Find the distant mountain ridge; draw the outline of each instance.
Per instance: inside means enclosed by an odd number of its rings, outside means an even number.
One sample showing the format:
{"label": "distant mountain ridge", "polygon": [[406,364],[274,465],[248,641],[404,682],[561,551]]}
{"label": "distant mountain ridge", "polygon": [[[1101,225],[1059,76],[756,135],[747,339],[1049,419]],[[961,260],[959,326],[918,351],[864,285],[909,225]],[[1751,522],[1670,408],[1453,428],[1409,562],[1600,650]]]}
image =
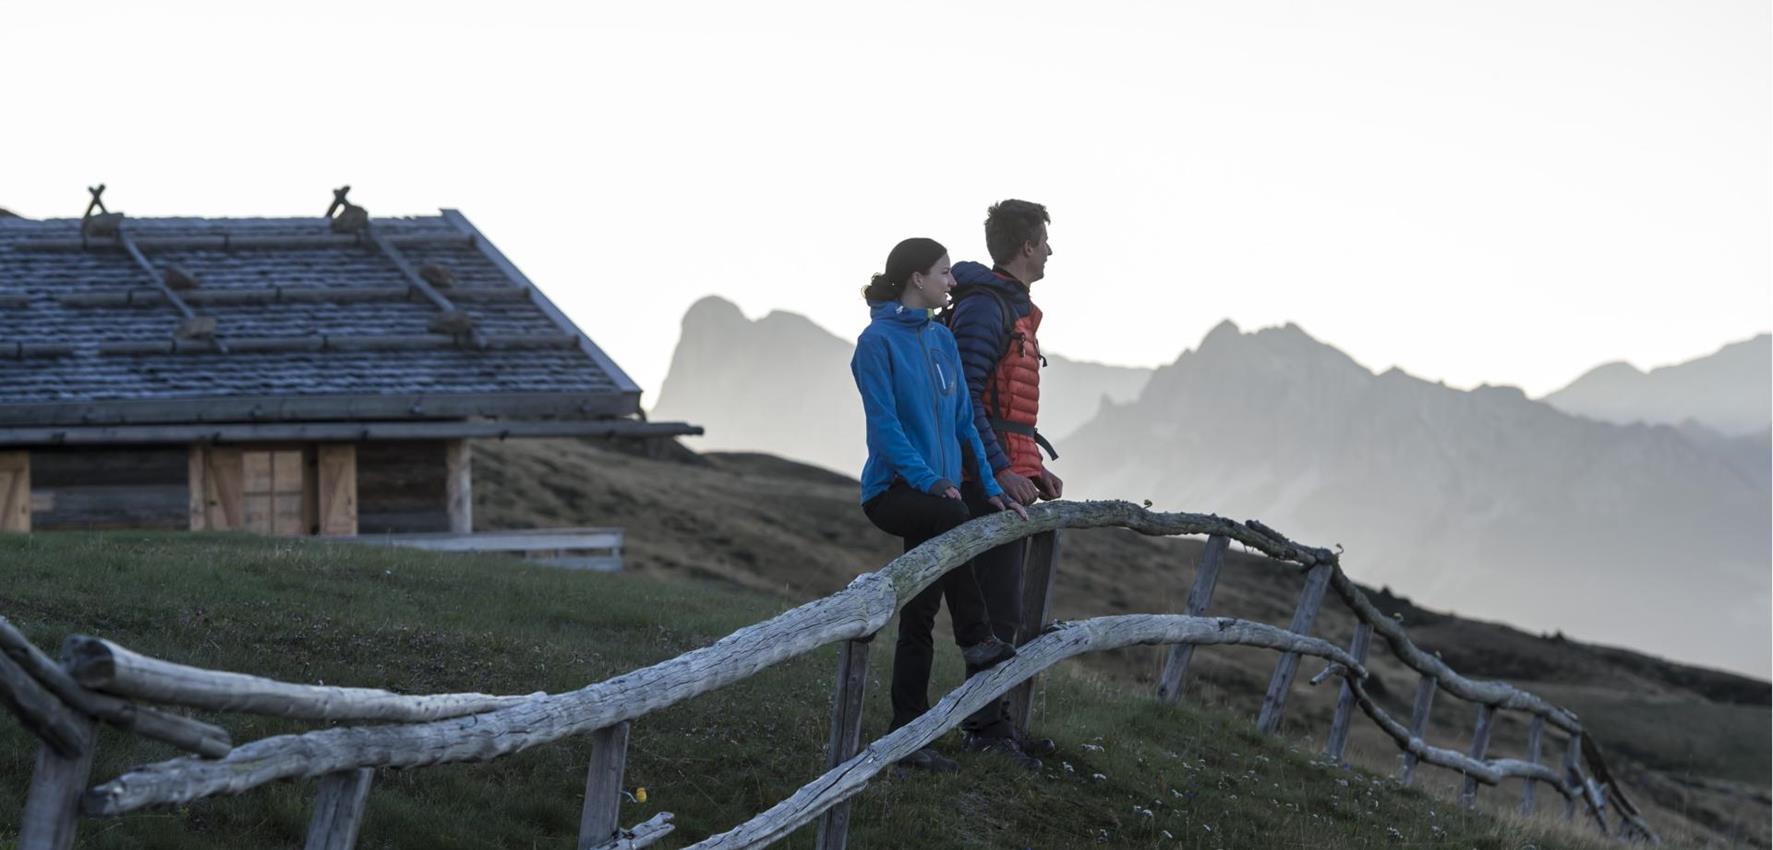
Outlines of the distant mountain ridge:
{"label": "distant mountain ridge", "polygon": [[[699,450],[762,451],[856,476],[867,456],[861,404],[849,368],[854,345],[798,314],[776,310],[754,321],[746,318],[736,304],[713,295],[696,302],[685,314],[680,339],[651,417],[703,424],[708,434],[695,443]],[[1150,377],[1151,370],[1074,361],[1051,353],[1042,374],[1042,432],[1057,442],[1091,418],[1104,402],[1131,401]]]}
{"label": "distant mountain ridge", "polygon": [[1750,339],[1726,345],[1711,355],[1645,372],[1625,362],[1612,362],[1592,369],[1567,386],[1544,397],[1544,401],[1566,412],[1620,424],[1640,423],[1677,425],[1689,420],[1732,437],[1758,434],[1773,427],[1773,336],[1761,334]]}
{"label": "distant mountain ridge", "polygon": [[[1610,424],[1568,415],[1509,386],[1459,391],[1393,369],[1377,375],[1293,324],[1246,333],[1225,321],[1174,363],[1158,370],[1136,402],[1108,407],[1069,439],[1068,480],[1077,496],[1153,499],[1164,510],[1206,510],[1267,520],[1309,539],[1341,542],[1359,573],[1434,604],[1544,630],[1556,630],[1767,676],[1771,498],[1766,477],[1744,472],[1770,465],[1766,440],[1694,439],[1675,427]],[[1647,632],[1645,623],[1681,624]]]}
{"label": "distant mountain ridge", "polygon": [[[1508,386],[1459,391],[1393,369],[1378,375],[1293,324],[1245,333],[1228,320],[1171,364],[1154,371],[1095,367],[1054,358],[1042,378],[1043,430],[1062,434],[1055,470],[1066,477],[1069,497],[1151,499],[1160,507],[1262,519],[1309,540],[1342,543],[1359,574],[1436,606],[1744,672],[1764,679],[1769,676],[1770,486],[1769,432],[1731,437],[1700,425],[1618,425],[1568,414]],[[856,476],[864,454],[861,411],[848,367],[852,345],[801,316],[776,311],[752,322],[723,298],[707,298],[686,313],[681,340],[653,416],[697,422],[708,428],[697,449],[763,451]],[[1064,434],[1051,419],[1067,415],[1082,424]]]}

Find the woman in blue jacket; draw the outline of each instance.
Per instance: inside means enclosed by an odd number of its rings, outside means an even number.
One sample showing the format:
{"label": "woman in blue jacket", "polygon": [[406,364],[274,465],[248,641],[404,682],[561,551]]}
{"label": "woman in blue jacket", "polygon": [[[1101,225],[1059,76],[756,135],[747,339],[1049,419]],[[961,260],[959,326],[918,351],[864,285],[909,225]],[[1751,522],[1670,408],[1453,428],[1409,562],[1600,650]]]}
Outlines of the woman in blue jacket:
{"label": "woman in blue jacket", "polygon": [[[869,455],[861,475],[863,511],[878,528],[903,539],[906,551],[971,519],[958,488],[965,465],[970,463],[992,506],[1027,516],[1021,505],[1005,498],[988,468],[979,474],[984,450],[977,432],[954,338],[942,324],[932,321],[932,311],[946,304],[954,284],[946,249],[934,240],[913,237],[898,244],[863,293],[872,310],[872,322],[859,337],[851,368],[865,408]],[[956,641],[962,648],[969,675],[1013,657],[1014,649],[993,636],[985,603],[970,563],[952,570],[902,608],[892,679],[893,730],[929,710],[928,689],[933,658],[933,620],[944,596],[947,600]],[[956,763],[925,747],[904,761],[910,766],[939,770],[957,770]]]}

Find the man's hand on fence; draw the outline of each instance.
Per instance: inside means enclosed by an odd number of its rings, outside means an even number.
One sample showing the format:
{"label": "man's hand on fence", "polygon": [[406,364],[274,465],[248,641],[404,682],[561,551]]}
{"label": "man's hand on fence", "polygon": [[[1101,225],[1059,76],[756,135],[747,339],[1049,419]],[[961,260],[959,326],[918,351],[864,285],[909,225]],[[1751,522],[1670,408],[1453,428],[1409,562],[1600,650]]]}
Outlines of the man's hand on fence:
{"label": "man's hand on fence", "polygon": [[1062,498],[1063,482],[1056,474],[1043,469],[1040,475],[1032,482],[1039,491],[1041,496],[1049,501]]}
{"label": "man's hand on fence", "polygon": [[995,477],[999,485],[1010,499],[1021,505],[1029,505],[1038,500],[1040,493],[1034,482],[1008,469],[996,473]]}

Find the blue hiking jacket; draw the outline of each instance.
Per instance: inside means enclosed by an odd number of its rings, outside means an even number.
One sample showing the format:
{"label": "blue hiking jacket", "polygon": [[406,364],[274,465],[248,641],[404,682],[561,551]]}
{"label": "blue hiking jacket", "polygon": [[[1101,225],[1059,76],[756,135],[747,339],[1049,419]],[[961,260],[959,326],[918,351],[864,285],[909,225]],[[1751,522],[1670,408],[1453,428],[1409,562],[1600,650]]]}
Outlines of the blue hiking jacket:
{"label": "blue hiking jacket", "polygon": [[[974,425],[984,449],[984,455],[994,473],[1010,467],[1010,460],[989,421],[991,413],[984,395],[1006,346],[1006,340],[1012,329],[1005,324],[1002,311],[995,299],[985,295],[957,299],[950,326],[961,358],[963,374],[970,398]],[[952,265],[952,273],[957,285],[991,287],[1004,294],[1017,319],[1027,315],[1032,306],[1028,286],[976,262],[966,261]]]}
{"label": "blue hiking jacket", "polygon": [[[974,422],[970,397],[960,379],[960,358],[953,338],[946,327],[932,321],[929,310],[907,308],[895,302],[871,302],[872,321],[858,339],[851,369],[865,408],[868,455],[861,477],[861,499],[865,504],[900,478],[919,491],[937,496],[948,487],[959,487],[965,462],[971,461],[975,472],[984,453]],[[977,475],[989,497],[1002,494],[992,475]]]}

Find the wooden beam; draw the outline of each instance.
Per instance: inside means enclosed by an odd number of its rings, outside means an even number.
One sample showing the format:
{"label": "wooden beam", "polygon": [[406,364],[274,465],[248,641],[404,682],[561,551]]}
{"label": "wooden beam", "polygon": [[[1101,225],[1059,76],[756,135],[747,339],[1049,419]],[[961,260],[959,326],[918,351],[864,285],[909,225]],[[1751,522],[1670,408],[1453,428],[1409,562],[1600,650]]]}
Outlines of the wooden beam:
{"label": "wooden beam", "polygon": [[[1470,752],[1470,758],[1476,761],[1483,761],[1486,755],[1495,719],[1495,710],[1489,705],[1479,705]],[[1460,796],[1460,803],[1467,808],[1475,808],[1478,781],[1475,777],[1468,774],[1465,778]]]}
{"label": "wooden beam", "polygon": [[27,450],[0,451],[0,532],[29,533],[32,529],[31,478],[30,454]]}
{"label": "wooden beam", "polygon": [[127,444],[291,442],[541,438],[546,437],[606,437],[645,438],[701,435],[704,428],[680,422],[644,422],[622,419],[566,419],[520,420],[482,421],[445,420],[398,422],[385,421],[289,423],[239,423],[12,428],[0,427],[0,444],[49,446]]}
{"label": "wooden beam", "polygon": [[[1062,538],[1059,530],[1038,533],[1029,538],[1025,553],[1022,615],[1020,632],[1017,637],[1017,645],[1027,644],[1042,632],[1050,618],[1052,597],[1058,571]],[[1027,729],[1031,718],[1035,680],[1031,678],[1010,691],[1006,699],[1005,717],[1018,729]]]}
{"label": "wooden beam", "polygon": [[[1411,740],[1422,740],[1429,723],[1434,697],[1438,688],[1438,684],[1433,676],[1424,674],[1419,679],[1413,705],[1409,734]],[[1417,756],[1407,750],[1403,755],[1403,765],[1400,780],[1406,786],[1411,784],[1417,762]]]}
{"label": "wooden beam", "polygon": [[91,744],[80,714],[71,710],[9,656],[0,654],[0,706],[9,709],[25,728],[63,757],[72,758],[81,754]]}
{"label": "wooden beam", "polygon": [[[442,350],[469,347],[453,334],[405,334],[401,335],[320,335],[281,337],[235,337],[228,340],[229,351],[238,354],[304,352]],[[215,350],[207,340],[176,338],[102,342],[97,349],[100,355],[136,356],[154,354],[213,354]],[[573,348],[574,338],[565,334],[483,335],[473,347],[486,350],[540,350]]]}
{"label": "wooden beam", "polygon": [[573,392],[425,394],[419,393],[307,396],[289,395],[102,401],[42,402],[0,404],[0,426],[17,425],[39,428],[62,426],[67,430],[97,426],[242,422],[255,423],[309,421],[432,420],[486,417],[509,419],[556,417],[579,419],[634,416],[638,410],[638,393],[631,396],[614,392],[579,391]]}
{"label": "wooden beam", "polygon": [[363,231],[371,242],[393,263],[408,283],[421,293],[445,316],[459,318],[465,325],[467,335],[476,347],[484,347],[485,341],[479,332],[472,329],[472,324],[462,312],[417,271],[394,244],[380,235],[371,225],[365,225]]}
{"label": "wooden beam", "polygon": [[197,444],[193,444],[188,447],[188,475],[187,479],[189,526],[190,531],[204,531],[208,529],[207,484],[207,447]]}
{"label": "wooden beam", "polygon": [[[181,296],[191,305],[226,305],[284,303],[344,303],[406,301],[419,294],[410,284],[394,286],[297,286],[235,287],[184,292]],[[57,294],[54,299],[62,306],[80,308],[156,307],[167,303],[159,291],[149,287],[130,287]],[[523,290],[515,286],[477,286],[451,289],[451,295],[454,301],[520,301],[528,298]]]}
{"label": "wooden beam", "polygon": [[88,783],[97,739],[93,720],[80,715],[75,721],[89,743],[78,755],[69,756],[59,753],[47,743],[40,744],[19,827],[17,847],[23,850],[71,850],[77,830],[79,805]]}
{"label": "wooden beam", "polygon": [[316,446],[318,534],[333,536],[355,536],[358,532],[358,508],[356,462],[356,445],[349,443],[323,443]]}
{"label": "wooden beam", "polygon": [[591,757],[585,784],[585,797],[577,846],[581,850],[588,850],[605,845],[619,837],[619,812],[624,793],[624,773],[631,724],[625,721],[592,732]]}
{"label": "wooden beam", "polygon": [[299,719],[422,722],[489,712],[525,702],[543,695],[498,696],[476,693],[417,695],[398,694],[378,689],[288,683],[252,675],[203,669],[142,655],[104,639],[78,635],[69,638],[63,651],[71,658],[71,674],[81,686],[125,697],[162,704]]}
{"label": "wooden beam", "polygon": [[[1582,739],[1582,734],[1578,732],[1570,735],[1568,739],[1563,767],[1566,776],[1579,777],[1579,769],[1581,757]],[[1565,802],[1565,821],[1573,821],[1575,816],[1576,802],[1574,798],[1567,796]]]}
{"label": "wooden beam", "polygon": [[359,834],[366,808],[367,797],[373,780],[374,770],[366,767],[330,774],[319,779],[312,815],[303,850],[352,850]]}
{"label": "wooden beam", "polygon": [[473,507],[472,482],[472,453],[471,444],[461,438],[446,442],[446,505],[451,532],[455,534],[470,534],[473,527],[472,513]]}
{"label": "wooden beam", "polygon": [[92,691],[80,686],[62,666],[53,661],[33,644],[4,616],[0,616],[0,651],[52,695],[78,715],[95,718],[144,737],[165,742],[182,749],[212,758],[227,754],[231,747],[228,733],[225,729],[191,718],[165,712]]}
{"label": "wooden beam", "polygon": [[[1542,740],[1545,723],[1544,717],[1535,715],[1530,722],[1527,745],[1528,749],[1528,761],[1538,765],[1541,756]],[[1521,815],[1529,817],[1533,815],[1535,806],[1534,796],[1535,779],[1527,778],[1523,784],[1521,807]]]}
{"label": "wooden beam", "polygon": [[150,263],[125,229],[119,227],[116,239],[118,243],[152,282],[151,288],[158,292],[165,301],[170,304],[187,320],[198,316],[185,301],[165,283],[163,274]]}
{"label": "wooden beam", "polygon": [[[1278,729],[1284,710],[1286,699],[1296,673],[1299,660],[1297,654],[1283,654],[1276,666],[1262,704],[1258,720],[1258,728],[1265,733],[1272,734]],[[1320,608],[1333,565],[1325,563],[1312,567],[1309,571],[1289,628],[1293,633],[1309,636]]]}
{"label": "wooden beam", "polygon": [[[1187,598],[1184,613],[1191,616],[1203,616],[1210,604],[1230,540],[1222,535],[1213,535],[1208,538],[1202,550],[1194,582]],[[1182,693],[1194,649],[1192,644],[1175,644],[1168,649],[1160,676],[1157,692],[1158,699],[1167,704],[1175,704]]]}
{"label": "wooden beam", "polygon": [[[347,248],[366,244],[357,234],[314,233],[271,236],[224,231],[180,236],[145,236],[133,238],[134,245],[143,250],[215,250]],[[124,250],[123,245],[114,238],[50,238],[21,239],[13,246],[20,250],[65,251],[91,251]],[[383,234],[384,239],[398,246],[455,245],[467,246],[473,244],[473,238],[459,233],[439,233]]]}
{"label": "wooden beam", "polygon": [[[826,769],[830,770],[849,761],[859,751],[870,644],[873,637],[846,641],[840,649],[833,697],[827,749]],[[827,810],[818,820],[815,841],[815,850],[845,850],[847,843],[851,808],[847,800]]]}
{"label": "wooden beam", "polygon": [[[1339,764],[1345,763],[1344,754],[1355,702],[1355,696],[1351,685],[1345,679],[1342,683],[1329,737],[1326,746],[1326,756]],[[1371,624],[1359,623],[1356,628],[1349,652],[1360,663],[1365,664],[1373,631]]]}

